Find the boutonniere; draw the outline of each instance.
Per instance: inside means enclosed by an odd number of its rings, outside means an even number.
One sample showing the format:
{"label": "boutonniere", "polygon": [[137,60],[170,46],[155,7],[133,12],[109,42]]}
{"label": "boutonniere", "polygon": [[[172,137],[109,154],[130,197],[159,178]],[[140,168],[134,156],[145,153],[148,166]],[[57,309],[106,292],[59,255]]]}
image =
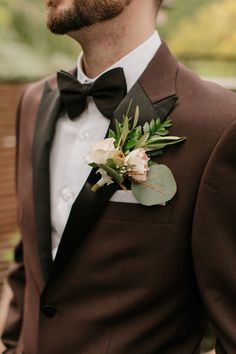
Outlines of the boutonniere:
{"label": "boutonniere", "polygon": [[168,201],[173,198],[177,190],[175,179],[170,169],[165,165],[153,162],[151,158],[163,154],[163,149],[167,146],[179,143],[186,139],[186,137],[170,136],[168,128],[172,127],[172,122],[169,117],[163,122],[158,118],[148,123],[147,121],[143,126],[138,125],[139,117],[139,108],[137,105],[134,117],[129,117],[130,105],[127,113],[124,115],[122,123],[115,120],[115,131],[109,130],[108,138],[100,141],[93,145],[90,153],[86,159],[89,165],[97,169],[97,173],[102,176],[92,188],[93,193],[106,185],[113,183],[117,183],[121,189],[126,191],[131,189],[136,199],[142,204],[148,206],[159,204],[164,204]]}

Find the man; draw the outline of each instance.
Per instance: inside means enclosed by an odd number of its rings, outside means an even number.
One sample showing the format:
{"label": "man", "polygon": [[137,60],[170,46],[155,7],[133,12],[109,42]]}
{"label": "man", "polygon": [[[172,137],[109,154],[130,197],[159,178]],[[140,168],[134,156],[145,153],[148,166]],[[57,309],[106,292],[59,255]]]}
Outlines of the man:
{"label": "man", "polygon": [[[235,182],[236,178],[236,96],[214,84],[203,81],[175,60],[155,30],[155,19],[161,0],[46,0],[48,28],[54,33],[67,34],[81,44],[83,53],[78,62],[77,69],[68,74],[63,72],[29,86],[21,99],[17,117],[17,184],[22,242],[16,250],[16,258],[8,279],[14,293],[3,338],[7,353],[47,354],[187,354],[200,352],[200,343],[210,319],[217,333],[216,354],[234,354],[236,350],[236,220],[235,216],[236,196]],[[171,135],[186,136],[186,141],[168,149],[154,161],[169,166],[179,187],[177,193],[166,205],[144,206],[135,201],[131,193],[113,188],[114,184],[102,187],[97,193],[90,190],[97,176],[85,160],[93,144],[106,137],[108,127],[114,125],[114,117],[121,121],[132,99],[131,117],[138,104],[140,111],[140,124],[158,117],[164,122],[169,115],[172,120]],[[102,94],[93,92],[99,85]]]}

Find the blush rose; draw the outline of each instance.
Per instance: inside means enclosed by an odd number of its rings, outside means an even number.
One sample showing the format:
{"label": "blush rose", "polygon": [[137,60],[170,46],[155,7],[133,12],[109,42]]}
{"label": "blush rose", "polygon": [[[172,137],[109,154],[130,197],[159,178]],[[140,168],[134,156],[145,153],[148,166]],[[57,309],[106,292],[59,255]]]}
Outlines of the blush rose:
{"label": "blush rose", "polygon": [[139,148],[132,151],[126,156],[124,163],[125,166],[127,166],[128,172],[128,176],[132,178],[134,180],[138,182],[142,182],[146,181],[147,177],[147,173],[149,169],[148,166],[148,161],[150,160],[145,151],[143,148]]}

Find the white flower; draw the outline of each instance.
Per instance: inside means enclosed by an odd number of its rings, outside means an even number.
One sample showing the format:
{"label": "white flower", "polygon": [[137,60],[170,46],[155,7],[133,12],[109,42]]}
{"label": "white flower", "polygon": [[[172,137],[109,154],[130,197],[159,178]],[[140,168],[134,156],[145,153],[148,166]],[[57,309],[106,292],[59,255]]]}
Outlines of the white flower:
{"label": "white flower", "polygon": [[149,171],[148,164],[149,158],[145,152],[144,148],[140,148],[132,151],[127,155],[124,162],[125,166],[127,166],[128,170],[128,176],[137,181],[138,182],[142,182],[146,181],[147,175],[148,169]]}
{"label": "white flower", "polygon": [[106,163],[108,158],[113,154],[115,150],[115,146],[114,145],[115,139],[113,138],[106,138],[108,139],[101,140],[96,143],[92,146],[91,152],[89,154],[86,158],[86,160],[89,164],[92,163],[100,164],[104,164]]}
{"label": "white flower", "polygon": [[114,182],[110,176],[108,175],[106,171],[101,168],[99,168],[96,173],[100,173],[102,177],[100,179],[92,188],[92,191],[95,192],[99,189],[105,185],[109,185],[113,183],[114,183]]}
{"label": "white flower", "polygon": [[100,173],[102,177],[101,178],[97,183],[99,186],[100,187],[101,187],[106,184],[109,185],[113,183],[114,183],[114,182],[110,176],[108,175],[106,171],[101,168],[99,168],[97,172],[98,173]]}

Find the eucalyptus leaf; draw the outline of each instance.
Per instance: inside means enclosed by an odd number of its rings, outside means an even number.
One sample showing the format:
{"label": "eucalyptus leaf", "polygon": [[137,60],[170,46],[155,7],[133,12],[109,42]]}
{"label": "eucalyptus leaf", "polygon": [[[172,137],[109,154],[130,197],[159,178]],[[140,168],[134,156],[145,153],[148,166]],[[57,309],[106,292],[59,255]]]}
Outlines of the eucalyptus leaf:
{"label": "eucalyptus leaf", "polygon": [[143,205],[147,206],[164,204],[168,201],[172,199],[176,193],[177,187],[174,177],[171,171],[167,166],[159,164],[154,164],[150,166],[146,182],[142,183],[138,183],[134,182],[131,183],[131,188],[133,192],[135,198]]}

